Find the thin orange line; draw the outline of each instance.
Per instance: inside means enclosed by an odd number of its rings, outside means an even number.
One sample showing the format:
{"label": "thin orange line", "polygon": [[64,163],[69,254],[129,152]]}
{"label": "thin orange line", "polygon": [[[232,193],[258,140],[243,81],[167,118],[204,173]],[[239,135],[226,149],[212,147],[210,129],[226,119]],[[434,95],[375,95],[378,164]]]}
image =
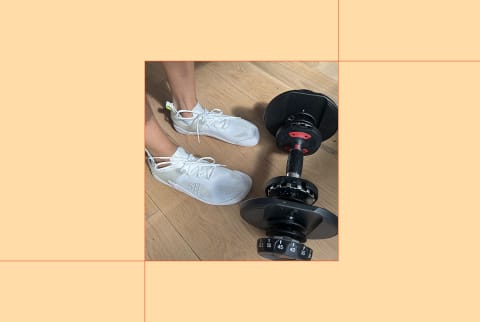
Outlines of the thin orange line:
{"label": "thin orange line", "polygon": [[337,58],[337,64],[340,60],[340,0],[338,0],[337,3],[337,16],[338,14],[337,21]]}
{"label": "thin orange line", "polygon": [[124,260],[120,259],[112,260],[85,260],[79,259],[73,260],[47,259],[42,260],[24,259],[25,260],[20,259],[16,260],[10,259],[0,259],[0,263],[7,262],[17,262],[21,263],[26,262],[44,262],[48,263],[55,262],[70,262],[74,263],[89,262],[95,262],[102,263],[107,262],[111,263],[132,262],[140,263],[146,261],[144,260]]}
{"label": "thin orange line", "polygon": [[146,304],[146,283],[147,285],[146,278],[146,262],[144,259],[144,296],[143,300],[144,304],[144,322],[146,322],[146,309],[147,311]]}
{"label": "thin orange line", "polygon": [[389,63],[390,62],[394,63],[395,62],[401,63],[405,62],[410,63],[423,63],[430,62],[437,63],[435,62],[442,63],[447,63],[451,62],[456,63],[463,63],[480,62],[480,60],[339,60],[339,62],[352,63],[362,63],[367,62],[365,63],[371,62],[380,63],[385,62]]}

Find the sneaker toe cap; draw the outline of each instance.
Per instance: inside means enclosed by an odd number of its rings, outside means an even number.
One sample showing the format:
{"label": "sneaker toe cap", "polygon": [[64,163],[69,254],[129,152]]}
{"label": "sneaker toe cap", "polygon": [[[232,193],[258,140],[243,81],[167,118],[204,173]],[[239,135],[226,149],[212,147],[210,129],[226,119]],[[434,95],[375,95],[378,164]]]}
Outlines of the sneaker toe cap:
{"label": "sneaker toe cap", "polygon": [[245,120],[241,132],[238,137],[238,144],[244,146],[254,146],[258,144],[260,137],[258,128],[253,124]]}
{"label": "sneaker toe cap", "polygon": [[249,176],[242,172],[238,171],[230,171],[230,174],[217,178],[215,185],[215,194],[219,201],[217,202],[224,204],[233,204],[239,202],[245,198],[251,190],[252,184],[252,180]]}

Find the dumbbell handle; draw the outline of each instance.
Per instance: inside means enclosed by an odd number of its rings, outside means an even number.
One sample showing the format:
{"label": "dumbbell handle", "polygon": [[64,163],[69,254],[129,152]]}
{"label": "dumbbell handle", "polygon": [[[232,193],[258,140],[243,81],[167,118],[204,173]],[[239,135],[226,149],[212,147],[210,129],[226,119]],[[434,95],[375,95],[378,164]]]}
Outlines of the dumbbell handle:
{"label": "dumbbell handle", "polygon": [[302,173],[303,163],[303,156],[304,158],[303,152],[300,145],[298,143],[295,147],[290,150],[288,158],[286,170],[286,174],[287,176],[299,178],[300,177]]}

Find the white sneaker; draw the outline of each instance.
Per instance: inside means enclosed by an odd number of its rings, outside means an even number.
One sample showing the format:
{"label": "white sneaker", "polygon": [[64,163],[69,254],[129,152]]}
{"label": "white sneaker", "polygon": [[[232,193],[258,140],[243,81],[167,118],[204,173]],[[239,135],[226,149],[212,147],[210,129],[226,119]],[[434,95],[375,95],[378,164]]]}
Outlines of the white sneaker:
{"label": "white sneaker", "polygon": [[[259,141],[259,132],[257,127],[250,122],[238,117],[226,115],[219,109],[214,109],[209,111],[202,107],[199,103],[191,110],[176,110],[172,102],[167,102],[166,107],[170,112],[174,127],[176,131],[182,134],[192,135],[196,134],[199,140],[199,135],[207,135],[224,141],[233,144],[244,146],[255,146]],[[184,117],[180,114],[184,112],[190,112],[194,115],[191,117]]]}
{"label": "white sneaker", "polygon": [[198,158],[186,152],[183,148],[179,147],[172,157],[153,157],[147,149],[145,149],[150,170],[155,179],[165,184],[205,203],[213,205],[229,205],[237,203],[244,199],[251,189],[252,181],[250,177],[244,173],[224,167],[224,165],[216,164],[214,158],[208,157]]}

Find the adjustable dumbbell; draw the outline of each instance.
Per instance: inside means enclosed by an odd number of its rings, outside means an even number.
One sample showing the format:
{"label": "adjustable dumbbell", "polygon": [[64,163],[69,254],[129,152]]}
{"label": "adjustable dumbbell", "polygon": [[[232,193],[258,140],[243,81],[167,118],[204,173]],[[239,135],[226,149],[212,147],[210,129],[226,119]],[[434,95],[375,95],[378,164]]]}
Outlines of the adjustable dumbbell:
{"label": "adjustable dumbbell", "polygon": [[313,206],[318,198],[318,190],[313,183],[301,177],[303,165],[303,158],[316,152],[322,143],[337,132],[338,118],[338,111],[336,103],[326,95],[307,90],[292,90],[276,96],[268,105],[265,111],[264,120],[265,127],[275,138],[277,147],[288,153],[288,157],[285,176],[280,176],[273,178],[267,182],[265,190],[266,197],[247,200],[240,204],[241,217],[250,224],[265,231],[266,236],[257,240],[257,251],[259,255],[269,259],[310,260],[313,253],[312,249],[303,244],[309,239],[331,238],[337,234],[338,221],[336,215],[326,209]]}

